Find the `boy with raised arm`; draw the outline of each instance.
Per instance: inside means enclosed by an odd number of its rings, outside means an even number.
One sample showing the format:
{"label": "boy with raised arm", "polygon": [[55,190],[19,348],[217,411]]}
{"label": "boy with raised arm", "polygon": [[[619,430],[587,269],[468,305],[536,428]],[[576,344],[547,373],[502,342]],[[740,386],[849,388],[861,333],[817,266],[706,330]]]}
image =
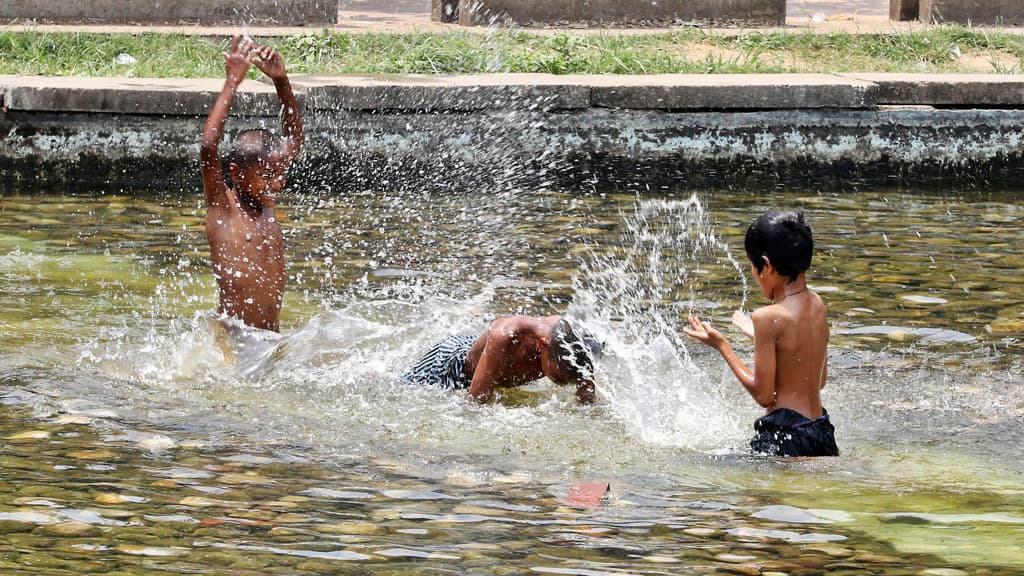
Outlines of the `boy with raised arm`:
{"label": "boy with raised arm", "polygon": [[450,336],[429,349],[409,372],[401,378],[407,383],[430,384],[452,389],[465,389],[471,397],[482,403],[489,402],[496,388],[521,386],[545,376],[557,385],[574,385],[579,403],[590,403],[594,400],[593,359],[601,351],[601,345],[564,316],[529,317],[516,315],[493,320],[481,336]]}
{"label": "boy with raised arm", "polygon": [[[285,185],[285,173],[299,152],[304,140],[303,128],[297,101],[292,90],[281,55],[268,46],[257,46],[249,39],[235,36],[226,55],[226,82],[211,110],[202,135],[200,158],[207,207],[206,230],[214,272],[220,291],[218,313],[238,319],[248,326],[277,332],[285,284],[285,266],[282,231],[275,212],[277,195]],[[236,136],[228,169],[232,185],[225,184],[218,148],[233,101],[251,63],[273,81],[283,108],[283,137],[279,138],[264,130],[246,130]]]}
{"label": "boy with raised arm", "polygon": [[757,218],[746,231],[745,248],[753,276],[763,295],[771,301],[771,305],[756,309],[750,318],[738,312],[733,315],[733,323],[746,335],[753,338],[754,366],[752,370],[737,356],[724,336],[706,321],[690,316],[686,334],[718,350],[747,391],[768,413],[757,420],[751,446],[755,452],[785,456],[838,456],[834,430],[820,399],[820,391],[826,383],[829,331],[825,307],[820,297],[808,288],[805,273],[811,263],[813,248],[812,232],[802,213],[771,211]]}

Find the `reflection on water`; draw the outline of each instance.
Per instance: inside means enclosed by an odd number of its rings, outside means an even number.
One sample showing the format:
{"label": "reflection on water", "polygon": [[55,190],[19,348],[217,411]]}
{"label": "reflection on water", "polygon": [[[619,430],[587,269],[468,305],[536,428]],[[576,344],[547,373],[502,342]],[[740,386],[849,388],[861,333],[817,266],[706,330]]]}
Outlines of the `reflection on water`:
{"label": "reflection on water", "polygon": [[[5,572],[176,571],[259,573],[449,569],[457,572],[587,574],[870,570],[903,575],[939,568],[1010,573],[1024,569],[1024,469],[1019,456],[1024,437],[1020,355],[1024,321],[1024,243],[1018,231],[1024,204],[1010,195],[953,196],[898,192],[749,195],[734,193],[636,195],[521,193],[302,196],[285,208],[290,277],[281,339],[228,338],[209,315],[217,301],[203,234],[201,199],[173,194],[139,198],[31,193],[0,197],[0,380],[4,385],[0,541],[13,550],[0,560]],[[833,326],[829,383],[824,393],[844,456],[838,459],[774,462],[744,453],[757,410],[717,356],[680,338],[679,327],[690,309],[726,326],[732,310],[762,304],[747,284],[741,234],[755,214],[775,206],[802,207],[815,230],[817,251],[809,280],[827,302]],[[480,406],[434,388],[398,385],[395,378],[430,344],[448,334],[478,332],[496,315],[566,312],[582,318],[606,342],[596,406],[577,407],[570,392],[543,382],[503,394],[494,405]],[[611,497],[598,508],[579,507],[567,498],[571,482],[610,481]]]}

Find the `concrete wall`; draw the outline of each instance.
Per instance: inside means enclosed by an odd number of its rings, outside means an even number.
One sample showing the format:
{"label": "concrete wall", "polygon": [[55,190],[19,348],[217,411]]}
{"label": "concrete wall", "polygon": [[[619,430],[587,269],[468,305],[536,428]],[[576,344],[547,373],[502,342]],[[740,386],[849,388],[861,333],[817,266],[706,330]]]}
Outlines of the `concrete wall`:
{"label": "concrete wall", "polygon": [[[458,0],[458,22],[465,25],[552,23],[565,21],[630,22],[649,20],[738,20],[769,24],[784,24],[786,12],[786,0],[501,0]],[[451,11],[443,8],[451,5],[453,0],[432,0],[434,19],[440,21],[446,21],[444,15]]]}
{"label": "concrete wall", "polygon": [[[340,194],[352,190],[501,190],[519,187],[557,186],[567,190],[650,189],[660,186],[724,189],[740,186],[768,190],[787,186],[839,190],[857,187],[912,185],[939,188],[985,188],[1019,185],[1024,177],[1024,76],[838,75],[600,77],[528,75],[488,75],[465,77],[293,77],[300,96],[308,141],[289,181],[313,193]],[[0,117],[0,189],[75,186],[126,191],[175,187],[191,193],[199,191],[198,140],[206,114],[219,89],[221,80],[66,79],[0,77],[0,93],[6,106]],[[275,95],[271,86],[247,81],[233,110],[226,138],[247,127],[279,128]]]}
{"label": "concrete wall", "polygon": [[0,20],[27,19],[42,21],[131,22],[165,22],[196,21],[206,23],[255,23],[293,25],[333,23],[337,22],[338,0],[159,0],[151,1],[129,0],[0,0]]}
{"label": "concrete wall", "polygon": [[920,9],[919,0],[890,0],[889,13],[889,19],[895,21],[906,21],[919,19]]}
{"label": "concrete wall", "polygon": [[1024,25],[1024,1],[1020,0],[920,0],[920,19],[925,22],[945,22],[967,24],[982,24],[1016,26]]}

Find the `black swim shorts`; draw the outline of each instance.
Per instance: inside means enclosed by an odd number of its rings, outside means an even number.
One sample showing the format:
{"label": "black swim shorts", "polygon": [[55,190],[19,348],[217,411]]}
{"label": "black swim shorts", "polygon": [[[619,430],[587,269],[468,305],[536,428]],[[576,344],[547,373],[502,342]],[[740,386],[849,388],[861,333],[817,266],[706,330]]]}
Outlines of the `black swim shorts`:
{"label": "black swim shorts", "polygon": [[819,418],[812,420],[791,409],[781,408],[766,415],[755,421],[754,426],[756,434],[750,441],[751,448],[757,453],[781,456],[838,456],[839,452],[834,438],[834,428],[829,419],[827,411]]}

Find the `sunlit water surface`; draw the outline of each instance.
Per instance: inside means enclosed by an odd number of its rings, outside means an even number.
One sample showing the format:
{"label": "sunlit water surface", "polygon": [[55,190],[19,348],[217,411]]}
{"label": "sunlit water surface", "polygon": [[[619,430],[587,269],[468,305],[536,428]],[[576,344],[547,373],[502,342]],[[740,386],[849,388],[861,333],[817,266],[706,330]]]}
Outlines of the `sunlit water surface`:
{"label": "sunlit water surface", "polygon": [[[959,195],[901,191],[747,194],[734,191],[566,194],[541,189],[510,192],[397,194],[385,191],[289,195],[283,207],[290,275],[281,340],[232,342],[209,321],[217,300],[203,230],[202,197],[162,191],[136,197],[30,191],[0,197],[0,381],[3,385],[0,568],[6,573],[158,572],[231,573],[331,572],[620,574],[733,572],[940,574],[1024,572],[1024,395],[1020,359],[1024,320],[1024,204],[1016,193]],[[751,346],[727,326],[732,310],[763,305],[743,255],[742,234],[754,215],[778,206],[804,209],[818,242],[810,282],[828,304],[833,333],[824,402],[832,415],[843,457],[814,460],[768,459],[747,454],[746,443],[759,410],[714,352],[686,340],[679,330],[688,312],[712,318],[748,358]],[[568,313],[583,319],[607,346],[598,368],[599,402],[577,407],[572,392],[542,381],[480,407],[459,394],[399,384],[397,378],[432,342],[454,333],[477,333],[496,315]],[[568,498],[575,482],[609,482],[612,490],[597,507]]]}

